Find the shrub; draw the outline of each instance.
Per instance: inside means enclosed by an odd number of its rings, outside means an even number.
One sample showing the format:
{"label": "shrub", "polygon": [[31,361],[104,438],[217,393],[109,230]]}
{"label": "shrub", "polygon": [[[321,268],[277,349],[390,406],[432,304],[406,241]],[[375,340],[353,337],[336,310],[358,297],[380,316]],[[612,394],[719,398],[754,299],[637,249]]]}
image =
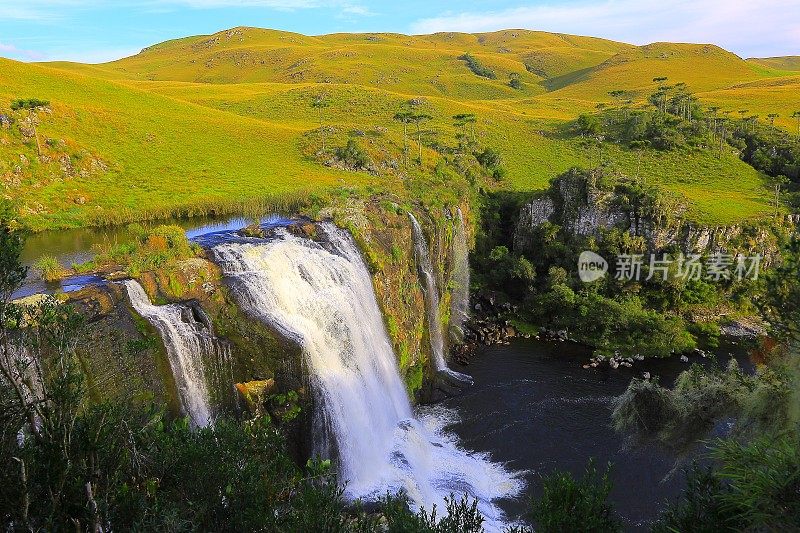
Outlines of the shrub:
{"label": "shrub", "polygon": [[345,147],[340,147],[336,148],[335,154],[338,160],[339,160],[349,168],[356,170],[368,169],[369,163],[369,159],[368,155],[358,144],[354,139],[349,139]]}
{"label": "shrub", "polygon": [[130,224],[129,229],[135,238],[133,242],[117,244],[100,251],[92,261],[83,265],[74,265],[75,270],[79,272],[85,272],[113,265],[125,266],[129,274],[136,275],[142,272],[163,267],[170,263],[196,256],[200,253],[200,249],[189,241],[184,231],[181,227],[173,225],[161,225],[147,230],[137,224]]}
{"label": "shrub", "polygon": [[41,276],[44,281],[51,282],[57,281],[67,276],[69,272],[58,261],[54,256],[48,255],[44,255],[36,261],[34,267],[39,271]]}
{"label": "shrub", "polygon": [[609,478],[610,464],[604,475],[600,476],[591,460],[582,478],[576,479],[569,473],[556,472],[543,479],[543,493],[540,498],[533,501],[530,515],[536,525],[536,531],[543,532],[586,531],[599,532],[616,532],[622,530],[621,522],[612,507],[607,501],[612,485]]}
{"label": "shrub", "polygon": [[476,500],[470,501],[468,497],[456,498],[453,494],[445,498],[446,505],[444,514],[438,514],[435,505],[430,512],[423,509],[416,513],[410,510],[410,503],[406,494],[401,492],[398,496],[387,495],[382,502],[383,512],[386,519],[386,531],[393,533],[481,533],[484,519],[478,510]]}
{"label": "shrub", "polygon": [[796,531],[800,523],[800,500],[797,496],[800,491],[800,447],[795,439],[788,437],[772,438],[768,436],[759,438],[748,444],[743,444],[733,439],[719,440],[711,455],[722,465],[716,470],[701,469],[695,466],[688,474],[688,484],[679,501],[667,510],[653,529],[657,533],[677,531]]}

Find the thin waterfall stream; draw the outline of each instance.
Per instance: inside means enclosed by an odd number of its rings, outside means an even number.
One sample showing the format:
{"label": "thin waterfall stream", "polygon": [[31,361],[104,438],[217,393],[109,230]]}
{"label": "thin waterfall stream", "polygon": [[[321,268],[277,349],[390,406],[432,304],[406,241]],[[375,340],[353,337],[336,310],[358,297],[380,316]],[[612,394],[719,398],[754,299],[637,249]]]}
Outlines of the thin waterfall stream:
{"label": "thin waterfall stream", "polygon": [[444,353],[445,346],[439,308],[440,299],[429,251],[423,231],[413,214],[409,213],[412,226],[412,233],[415,257],[419,273],[422,280],[430,342],[436,369],[439,376],[462,385],[474,383],[471,376],[451,370],[447,364]]}
{"label": "thin waterfall stream", "polygon": [[339,474],[347,498],[375,501],[389,493],[405,491],[416,508],[444,507],[446,496],[465,494],[477,500],[489,531],[501,529],[505,519],[495,500],[516,496],[523,487],[518,475],[491,461],[487,454],[470,453],[460,448],[455,437],[442,429],[453,421],[442,409],[415,415],[400,374],[366,265],[350,235],[329,222],[318,225],[323,242],[298,237],[281,228],[272,240],[219,244],[211,249],[215,259],[221,266],[239,304],[247,312],[302,346],[315,399],[315,450],[323,457],[330,457],[335,448]]}
{"label": "thin waterfall stream", "polygon": [[195,427],[204,427],[213,422],[214,409],[210,392],[209,379],[216,369],[206,369],[206,362],[215,362],[223,366],[231,360],[229,347],[218,340],[213,334],[206,317],[197,318],[188,306],[180,304],[154,305],[140,284],[132,279],[121,282],[126,289],[132,306],[138,313],[157,329],[164,343],[173,375],[175,380],[182,409]]}
{"label": "thin waterfall stream", "polygon": [[452,247],[453,270],[451,280],[452,287],[451,298],[450,331],[451,338],[457,343],[463,342],[464,336],[464,325],[469,318],[470,279],[469,260],[469,248],[467,240],[465,223],[461,209],[458,207]]}

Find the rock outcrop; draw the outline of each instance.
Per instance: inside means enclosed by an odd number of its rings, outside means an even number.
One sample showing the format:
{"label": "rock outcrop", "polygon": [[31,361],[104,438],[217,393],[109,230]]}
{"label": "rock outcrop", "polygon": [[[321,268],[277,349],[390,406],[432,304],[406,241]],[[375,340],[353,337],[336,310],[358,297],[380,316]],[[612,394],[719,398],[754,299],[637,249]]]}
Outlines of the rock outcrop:
{"label": "rock outcrop", "polygon": [[[535,245],[538,229],[547,223],[559,226],[568,236],[602,238],[606,232],[617,229],[639,240],[644,251],[657,252],[668,250],[691,254],[702,254],[718,252],[745,252],[760,253],[769,261],[777,252],[777,241],[774,227],[769,224],[705,225],[693,223],[686,216],[686,206],[681,199],[658,190],[632,183],[602,184],[602,175],[574,170],[559,177],[548,191],[525,204],[520,211],[514,234],[514,247],[517,252],[530,252]],[[789,225],[796,223],[794,215],[789,215],[782,224]]]}

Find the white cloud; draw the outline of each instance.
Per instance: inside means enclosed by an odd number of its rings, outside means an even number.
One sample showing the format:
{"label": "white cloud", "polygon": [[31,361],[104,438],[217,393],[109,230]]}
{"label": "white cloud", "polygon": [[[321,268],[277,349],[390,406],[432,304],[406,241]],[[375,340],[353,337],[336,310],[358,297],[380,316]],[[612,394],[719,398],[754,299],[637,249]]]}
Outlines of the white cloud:
{"label": "white cloud", "polygon": [[28,60],[36,61],[44,59],[45,55],[39,52],[32,50],[21,49],[11,44],[0,42],[0,57],[5,57],[13,59]]}
{"label": "white cloud", "polygon": [[639,45],[657,41],[672,41],[713,43],[743,55],[775,55],[796,54],[800,52],[800,2],[796,0],[770,0],[759,2],[747,0],[610,0],[591,2],[585,0],[565,3],[546,3],[496,11],[451,13],[419,20],[412,25],[413,33],[432,33],[442,31],[478,32],[512,28],[523,28],[604,37]]}

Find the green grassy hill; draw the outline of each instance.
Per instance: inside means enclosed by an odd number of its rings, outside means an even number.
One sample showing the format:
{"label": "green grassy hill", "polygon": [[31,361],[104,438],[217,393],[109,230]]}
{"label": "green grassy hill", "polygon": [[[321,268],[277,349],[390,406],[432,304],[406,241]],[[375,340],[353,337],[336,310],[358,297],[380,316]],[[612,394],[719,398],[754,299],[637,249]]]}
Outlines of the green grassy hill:
{"label": "green grassy hill", "polygon": [[[402,143],[402,127],[391,118],[403,102],[416,98],[433,118],[425,127],[428,140],[447,144],[457,134],[451,115],[468,112],[477,114],[476,134],[481,144],[498,148],[509,172],[501,186],[518,190],[543,189],[550,178],[574,165],[589,165],[594,155],[578,140],[563,133],[565,122],[599,105],[614,103],[608,92],[619,89],[638,106],[655,87],[653,77],[666,76],[670,83],[684,82],[705,102],[733,111],[745,108],[759,114],[780,113],[776,124],[790,129],[799,76],[782,64],[748,62],[715,46],[661,43],[640,47],[595,38],[519,30],[477,34],[445,33],[422,36],[390,34],[338,34],[313,37],[271,30],[236,28],[207,36],[188,37],[151,46],[134,56],[98,66],[70,63],[26,64],[0,59],[5,81],[0,86],[0,110],[6,110],[13,98],[36,97],[51,100],[51,112],[39,113],[43,157],[37,157],[35,142],[13,127],[0,128],[0,170],[5,196],[20,201],[23,218],[35,228],[84,225],[193,212],[233,209],[268,199],[279,201],[344,184],[403,190],[406,184],[396,169]],[[687,197],[693,219],[722,224],[771,213],[770,187],[765,178],[729,152],[720,157],[701,151],[632,153],[613,144],[604,149],[609,171],[639,176]],[[336,170],[319,164],[314,156],[319,140],[317,111],[309,104],[321,93],[328,97],[324,118],[330,147],[354,137],[375,157],[377,168],[370,174]],[[468,53],[482,69],[479,76],[463,58]],[[431,170],[436,154],[426,148],[426,169]]]}
{"label": "green grassy hill", "polygon": [[766,68],[789,71],[800,71],[800,56],[784,56],[782,57],[760,58],[751,58],[747,60],[752,63]]}

